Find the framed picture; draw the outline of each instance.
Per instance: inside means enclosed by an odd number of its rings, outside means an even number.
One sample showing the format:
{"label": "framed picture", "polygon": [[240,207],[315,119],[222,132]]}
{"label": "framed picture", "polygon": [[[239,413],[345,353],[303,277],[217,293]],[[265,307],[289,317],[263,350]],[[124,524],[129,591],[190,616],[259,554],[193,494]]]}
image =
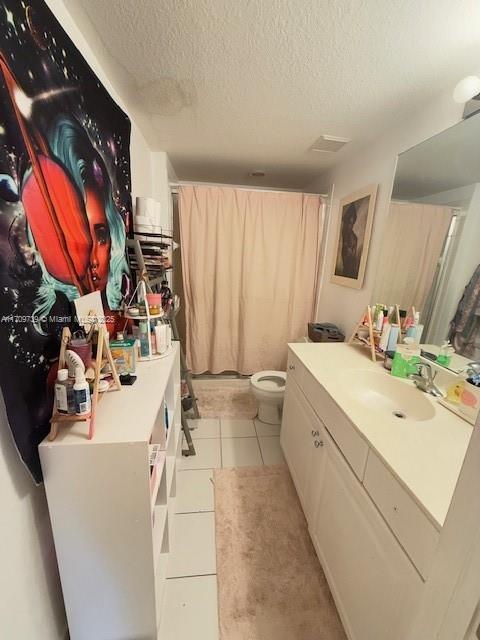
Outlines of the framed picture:
{"label": "framed picture", "polygon": [[341,200],[336,238],[336,249],[334,254],[333,271],[331,279],[332,283],[359,289],[363,286],[365,272],[372,227],[377,189],[378,185],[369,185],[369,186],[350,195]]}

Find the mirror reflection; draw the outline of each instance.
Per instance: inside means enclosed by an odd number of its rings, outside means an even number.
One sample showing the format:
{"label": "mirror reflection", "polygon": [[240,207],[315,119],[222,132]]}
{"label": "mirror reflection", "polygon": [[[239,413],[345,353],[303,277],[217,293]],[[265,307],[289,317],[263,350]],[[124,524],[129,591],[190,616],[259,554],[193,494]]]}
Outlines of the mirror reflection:
{"label": "mirror reflection", "polygon": [[398,161],[389,213],[373,293],[374,303],[381,303],[388,307],[398,304],[404,317],[409,315],[408,310],[414,308],[418,314],[422,348],[433,359],[440,357],[440,363],[456,371],[463,369],[469,362],[480,360],[480,144],[480,115],[476,115],[427,140],[400,155]]}

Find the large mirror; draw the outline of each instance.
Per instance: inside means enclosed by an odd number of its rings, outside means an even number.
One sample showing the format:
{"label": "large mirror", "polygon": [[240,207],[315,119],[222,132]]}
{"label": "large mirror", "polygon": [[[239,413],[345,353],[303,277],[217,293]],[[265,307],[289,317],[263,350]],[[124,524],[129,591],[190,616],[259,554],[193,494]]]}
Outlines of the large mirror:
{"label": "large mirror", "polygon": [[388,306],[397,304],[408,312],[412,307],[420,313],[420,323],[423,327],[421,342],[423,350],[433,358],[446,340],[450,341],[455,351],[448,363],[448,367],[456,371],[463,369],[468,362],[480,359],[480,114],[467,119],[405,152],[399,156],[386,228],[384,235],[373,294],[374,301]]}

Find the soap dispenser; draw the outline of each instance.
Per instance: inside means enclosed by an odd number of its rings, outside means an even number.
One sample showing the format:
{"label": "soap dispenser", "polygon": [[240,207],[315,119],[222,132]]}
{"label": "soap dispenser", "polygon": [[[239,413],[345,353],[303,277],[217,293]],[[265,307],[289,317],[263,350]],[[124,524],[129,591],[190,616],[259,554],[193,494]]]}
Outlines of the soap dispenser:
{"label": "soap dispenser", "polygon": [[448,367],[450,366],[452,356],[454,353],[454,349],[449,341],[445,341],[442,345],[436,359],[437,362],[443,366]]}

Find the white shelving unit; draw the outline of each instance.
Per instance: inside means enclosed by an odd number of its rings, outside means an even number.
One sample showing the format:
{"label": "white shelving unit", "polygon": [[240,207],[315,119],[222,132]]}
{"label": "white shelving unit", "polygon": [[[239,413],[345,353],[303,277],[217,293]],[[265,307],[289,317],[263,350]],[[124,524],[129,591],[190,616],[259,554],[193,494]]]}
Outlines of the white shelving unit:
{"label": "white shelving unit", "polygon": [[[136,383],[104,398],[98,408],[96,433],[93,440],[87,440],[82,422],[61,430],[55,442],[45,440],[40,446],[40,455],[71,640],[142,638],[155,640],[158,634],[172,530],[176,484],[177,461],[181,454],[180,357],[178,342],[174,344],[171,356],[138,364]],[[154,444],[160,445],[155,462],[157,477],[150,475],[150,455]]]}

